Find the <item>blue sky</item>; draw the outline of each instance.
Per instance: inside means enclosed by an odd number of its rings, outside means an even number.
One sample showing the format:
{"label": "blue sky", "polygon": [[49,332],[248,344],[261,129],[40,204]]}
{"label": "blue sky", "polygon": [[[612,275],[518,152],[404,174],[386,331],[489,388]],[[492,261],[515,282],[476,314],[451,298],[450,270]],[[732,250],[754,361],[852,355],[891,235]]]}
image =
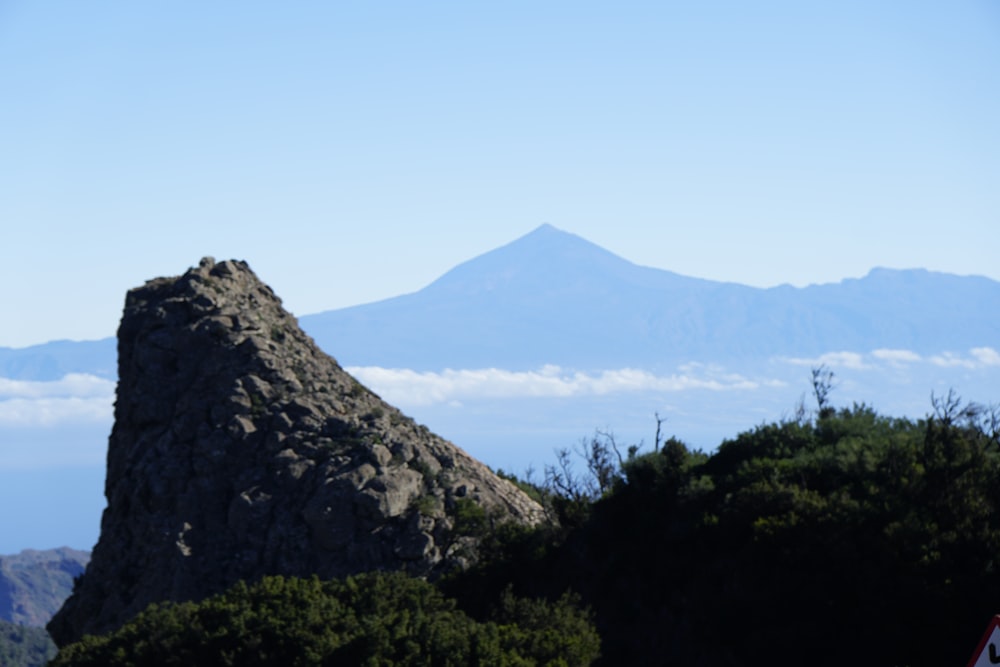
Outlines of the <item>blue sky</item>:
{"label": "blue sky", "polygon": [[763,286],[825,282],[863,275],[874,266],[917,267],[1000,278],[1000,5],[991,0],[853,2],[512,2],[494,3],[34,2],[0,1],[0,215],[1,347],[114,335],[126,290],[154,276],[179,274],[203,255],[246,259],[297,315],[366,302],[418,289],[461,261],[499,246],[546,222],[586,238],[632,261],[691,275]]}
{"label": "blue sky", "polygon": [[[245,259],[299,316],[416,291],[458,264],[549,222],[637,263],[695,276],[761,286],[820,283],[862,276],[874,267],[923,268],[1000,279],[1000,10],[996,0],[757,2],[289,2],[174,1],[161,3],[0,0],[0,346],[22,346],[58,339],[95,339],[115,334],[126,290],[156,276],[179,274],[205,256]],[[530,373],[462,368],[441,374],[354,368],[358,375],[426,423],[454,425],[444,433],[487,461],[520,470],[597,427],[615,426],[624,437],[644,437],[652,411],[661,409],[682,438],[709,443],[790,408],[801,391],[798,368],[827,362],[844,377],[843,399],[869,374],[887,378],[876,407],[919,415],[929,386],[951,368],[973,399],[989,401],[1000,360],[995,346],[925,359],[903,350],[837,351],[817,360],[784,360],[789,372],[747,379],[728,369],[681,368],[664,378],[619,368],[589,377],[543,368]],[[36,507],[0,532],[0,553],[64,543],[89,549],[99,526],[104,458],[114,384],[91,376],[72,376],[47,384],[0,379],[0,505]],[[595,398],[581,417],[564,397],[615,395],[623,398],[606,406]],[[912,369],[920,407],[895,403]],[[462,432],[453,403],[466,402],[469,422],[493,433]],[[539,395],[545,397],[537,423],[521,423]],[[728,397],[732,422],[719,425],[719,397]],[[506,452],[509,440],[524,441],[533,451]]]}

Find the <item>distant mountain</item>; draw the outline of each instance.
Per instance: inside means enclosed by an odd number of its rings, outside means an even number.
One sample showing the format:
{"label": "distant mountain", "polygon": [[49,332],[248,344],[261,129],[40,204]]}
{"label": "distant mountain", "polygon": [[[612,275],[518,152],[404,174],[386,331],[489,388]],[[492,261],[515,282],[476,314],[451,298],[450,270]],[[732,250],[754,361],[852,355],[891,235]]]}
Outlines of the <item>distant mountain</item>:
{"label": "distant mountain", "polygon": [[786,285],[767,289],[686,277],[667,271],[635,265],[577,236],[545,224],[520,239],[459,265],[420,291],[374,303],[300,317],[301,325],[345,365],[375,365],[427,370],[487,367],[522,369],[549,363],[575,368],[668,367],[691,360],[724,363],[775,356],[808,356],[836,350],[908,349],[923,354],[995,344],[1000,337],[995,307],[1000,306],[1000,283],[981,277],[964,277],[921,270],[874,269],[863,278],[801,288]]}
{"label": "distant mountain", "polygon": [[0,377],[22,380],[46,381],[59,379],[70,373],[86,373],[109,379],[116,378],[116,345],[114,337],[92,341],[79,341],[59,340],[23,348],[0,348]]}
{"label": "distant mountain", "polygon": [[[763,289],[691,278],[629,262],[577,236],[546,225],[509,244],[461,264],[418,292],[361,306],[299,317],[302,328],[345,367],[374,366],[430,371],[491,368],[532,371],[503,384],[502,373],[475,373],[471,390],[463,377],[388,374],[357,372],[359,379],[412,416],[495,468],[520,471],[552,461],[552,448],[569,445],[596,427],[613,428],[623,441],[651,440],[647,427],[654,412],[669,416],[670,431],[694,446],[711,451],[726,437],[794,409],[797,400],[808,397],[809,368],[820,355],[844,350],[858,355],[831,355],[838,380],[834,403],[866,402],[890,414],[920,417],[931,407],[927,396],[955,390],[968,399],[987,403],[999,401],[1000,282],[917,270],[874,269],[866,276],[824,285]],[[69,543],[86,547],[94,544],[103,506],[103,464],[111,422],[76,416],[77,401],[43,397],[0,402],[10,420],[0,422],[0,454],[18,465],[0,471],[0,499],[22,503],[20,515],[3,524],[11,551],[36,544]],[[0,377],[24,380],[55,380],[70,372],[90,373],[112,380],[117,377],[115,338],[96,341],[60,341],[18,349],[0,349]],[[21,492],[35,481],[47,484],[43,497],[61,507],[56,513]],[[920,356],[899,354],[880,360],[870,353],[879,348],[906,349]],[[542,364],[559,364],[558,378],[536,377]],[[76,467],[77,452],[98,452],[90,467]],[[636,379],[624,367],[640,368],[657,379]],[[30,409],[35,421],[19,421]],[[44,467],[22,469],[24,461]],[[25,396],[39,389],[25,386]]]}
{"label": "distant mountain", "polygon": [[4,667],[42,667],[57,654],[57,649],[45,629],[18,625],[0,619],[0,664]]}
{"label": "distant mountain", "polygon": [[[576,369],[601,369],[628,366],[659,370],[692,360],[733,365],[780,356],[813,356],[837,350],[869,351],[889,347],[928,355],[994,345],[1000,341],[1000,283],[983,277],[946,274],[919,269],[900,270],[876,268],[863,277],[801,288],[785,285],[765,289],[688,277],[668,271],[636,265],[578,236],[544,224],[531,233],[455,267],[420,291],[372,303],[299,317],[303,329],[344,365],[394,367],[424,370],[495,367],[521,371],[549,363]],[[69,372],[86,372],[110,378],[115,376],[115,339],[81,342],[61,341],[20,349],[0,348],[0,377],[49,381]]]}
{"label": "distant mountain", "polygon": [[90,559],[90,553],[64,547],[45,551],[25,550],[16,555],[0,556],[0,619],[16,625],[43,627],[69,596],[73,589],[74,579],[83,573]]}

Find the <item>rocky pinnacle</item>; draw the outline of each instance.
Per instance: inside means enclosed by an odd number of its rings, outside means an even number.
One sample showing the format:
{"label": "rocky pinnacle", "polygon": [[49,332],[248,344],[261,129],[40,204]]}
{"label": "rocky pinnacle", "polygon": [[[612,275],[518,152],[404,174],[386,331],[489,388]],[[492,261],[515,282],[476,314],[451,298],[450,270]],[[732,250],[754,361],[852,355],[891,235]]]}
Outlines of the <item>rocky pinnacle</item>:
{"label": "rocky pinnacle", "polygon": [[472,508],[489,526],[506,520],[532,524],[542,521],[542,509],[524,493],[455,446],[417,424],[356,381],[305,334],[272,291],[242,262],[205,260],[179,277],[155,279],[129,292],[118,333],[119,381],[107,461],[106,508],[90,565],[67,602],[47,627],[61,646],[88,634],[113,630],[153,601],[202,599],[240,580],[276,574],[330,578],[370,570],[403,570],[428,577],[475,560],[478,536],[455,517]]}

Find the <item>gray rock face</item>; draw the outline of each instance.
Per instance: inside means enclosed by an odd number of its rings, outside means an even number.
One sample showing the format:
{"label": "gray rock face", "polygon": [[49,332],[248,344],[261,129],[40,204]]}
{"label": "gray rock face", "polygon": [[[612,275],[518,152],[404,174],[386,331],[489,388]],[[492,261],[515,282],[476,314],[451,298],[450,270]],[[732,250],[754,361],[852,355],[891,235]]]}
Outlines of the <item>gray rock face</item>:
{"label": "gray rock face", "polygon": [[180,277],[155,279],[129,292],[118,336],[119,374],[114,426],[109,444],[105,510],[100,539],[78,588],[47,627],[59,645],[115,628],[153,601],[198,599],[220,591],[240,579],[255,579],[267,574],[338,576],[374,569],[402,569],[428,577],[475,559],[476,538],[456,530],[456,509],[470,501],[483,508],[489,522],[515,521],[535,524],[543,519],[542,509],[523,493],[455,446],[418,425],[358,383],[304,334],[273,292],[243,262],[206,260]]}

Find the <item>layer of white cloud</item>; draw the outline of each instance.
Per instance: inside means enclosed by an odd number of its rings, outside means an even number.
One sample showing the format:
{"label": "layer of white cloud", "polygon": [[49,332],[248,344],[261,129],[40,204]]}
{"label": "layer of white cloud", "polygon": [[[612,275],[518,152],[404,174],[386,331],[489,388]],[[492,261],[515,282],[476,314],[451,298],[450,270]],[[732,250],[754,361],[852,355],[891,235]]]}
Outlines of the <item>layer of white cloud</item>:
{"label": "layer of white cloud", "polygon": [[15,399],[0,401],[0,425],[23,426],[49,426],[62,423],[94,422],[111,421],[113,414],[111,398],[101,398],[69,398]]}
{"label": "layer of white cloud", "polygon": [[970,349],[967,355],[950,352],[924,357],[914,351],[902,349],[877,349],[867,354],[845,351],[833,352],[810,358],[779,357],[778,361],[794,365],[816,367],[823,365],[833,368],[839,368],[855,370],[871,370],[890,366],[896,368],[924,363],[945,368],[962,368],[975,370],[989,367],[1000,366],[1000,352],[990,347],[979,347]]}
{"label": "layer of white cloud", "polygon": [[995,349],[988,347],[980,347],[971,349],[968,357],[949,352],[930,357],[929,361],[936,366],[945,367],[957,367],[971,369],[976,369],[995,366],[1000,366],[1000,354]]}
{"label": "layer of white cloud", "polygon": [[764,385],[774,385],[777,381],[757,381],[735,374],[695,373],[696,367],[688,366],[681,373],[664,376],[638,369],[629,368],[603,371],[594,374],[565,370],[557,366],[548,365],[534,371],[510,371],[492,368],[487,369],[445,370],[441,372],[419,372],[411,370],[374,367],[351,367],[348,371],[388,401],[405,407],[453,403],[474,399],[530,398],[537,397],[567,397],[649,391],[670,392],[694,389],[721,391],[730,390],[752,390]]}
{"label": "layer of white cloud", "polygon": [[984,366],[1000,366],[1000,352],[992,348],[986,347],[981,347],[977,348],[973,348],[970,352],[974,359],[980,364]]}
{"label": "layer of white cloud", "polygon": [[59,380],[46,382],[14,380],[0,377],[0,426],[29,427],[33,426],[48,427],[60,424],[110,422],[112,418],[115,382],[87,374],[69,374]]}
{"label": "layer of white cloud", "polygon": [[781,361],[794,365],[816,367],[823,365],[832,367],[845,368],[860,370],[870,368],[869,364],[865,362],[864,355],[854,352],[844,351],[828,352],[815,358],[785,357],[780,357]]}
{"label": "layer of white cloud", "polygon": [[[467,400],[517,398],[596,396],[629,392],[675,392],[689,390],[732,391],[784,385],[781,380],[748,378],[712,364],[689,363],[679,367],[676,373],[664,375],[640,369],[628,368],[589,373],[573,371],[550,365],[531,371],[511,371],[493,368],[453,370],[430,372],[374,367],[352,367],[349,371],[389,401],[404,407],[457,403]],[[0,426],[23,427],[50,427],[63,424],[110,423],[112,419],[115,382],[88,374],[70,374],[59,380],[47,382],[0,379]],[[977,370],[1000,367],[1000,352],[991,347],[976,347],[963,354],[949,352],[926,357],[906,349],[877,349],[867,353],[836,351],[811,358],[785,357],[776,360],[789,365],[866,371],[924,365],[948,368]]]}
{"label": "layer of white cloud", "polygon": [[929,362],[936,366],[948,368],[954,368],[958,367],[972,369],[978,365],[974,359],[966,357],[950,352],[947,352],[929,357]]}
{"label": "layer of white cloud", "polygon": [[28,399],[52,397],[66,397],[81,398],[114,396],[115,382],[92,375],[74,373],[65,375],[62,379],[53,381],[34,381],[14,380],[0,377],[0,400],[8,398],[24,398]]}
{"label": "layer of white cloud", "polygon": [[903,349],[877,349],[871,352],[871,356],[880,361],[887,362],[894,365],[903,365],[922,361],[922,357],[918,354],[912,351]]}

